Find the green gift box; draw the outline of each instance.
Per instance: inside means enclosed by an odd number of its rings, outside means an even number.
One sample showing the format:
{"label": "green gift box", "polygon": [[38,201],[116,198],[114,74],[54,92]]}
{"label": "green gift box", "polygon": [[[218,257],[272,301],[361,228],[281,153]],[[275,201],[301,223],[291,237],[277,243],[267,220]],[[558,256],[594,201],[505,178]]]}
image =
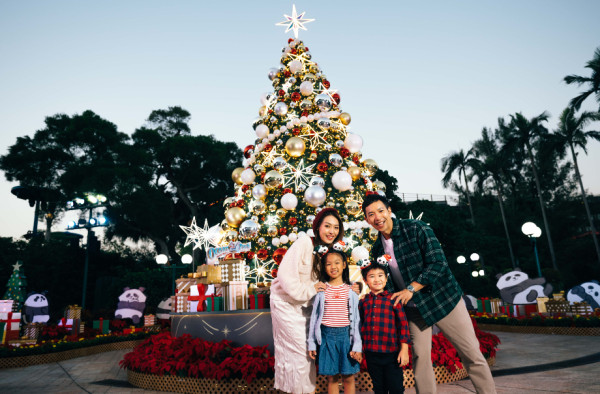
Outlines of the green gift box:
{"label": "green gift box", "polygon": [[223,311],[223,297],[208,296],[206,300],[207,306],[206,311]]}
{"label": "green gift box", "polygon": [[102,334],[108,334],[109,330],[109,320],[105,320],[101,318],[100,320],[94,320],[93,323],[93,328],[101,331]]}
{"label": "green gift box", "polygon": [[478,312],[483,313],[492,313],[490,298],[481,298],[477,300],[477,306]]}

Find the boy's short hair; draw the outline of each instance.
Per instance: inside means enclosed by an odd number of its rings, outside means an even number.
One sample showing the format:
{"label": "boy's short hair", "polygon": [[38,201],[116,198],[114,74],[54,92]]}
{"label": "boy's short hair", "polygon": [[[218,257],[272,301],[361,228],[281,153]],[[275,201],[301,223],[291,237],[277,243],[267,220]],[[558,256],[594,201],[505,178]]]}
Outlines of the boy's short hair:
{"label": "boy's short hair", "polygon": [[373,193],[365,196],[363,200],[362,207],[363,215],[364,213],[366,217],[366,208],[372,204],[378,201],[380,201],[384,204],[386,208],[390,208],[390,205],[388,199],[384,196],[381,195],[377,193]]}
{"label": "boy's short hair", "polygon": [[379,264],[377,261],[373,261],[370,265],[366,267],[361,269],[361,274],[364,280],[366,281],[366,280],[368,273],[374,269],[380,269],[384,271],[384,274],[386,271],[383,265]]}

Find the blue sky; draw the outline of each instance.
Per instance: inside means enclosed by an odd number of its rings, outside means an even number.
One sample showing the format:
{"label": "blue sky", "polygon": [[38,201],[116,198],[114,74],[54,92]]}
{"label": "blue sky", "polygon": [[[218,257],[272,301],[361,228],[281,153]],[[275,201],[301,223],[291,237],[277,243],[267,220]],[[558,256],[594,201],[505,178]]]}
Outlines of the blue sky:
{"label": "blue sky", "polygon": [[[317,62],[341,97],[341,108],[352,115],[352,130],[364,138],[363,156],[375,160],[398,179],[401,193],[448,194],[441,186],[440,159],[451,151],[470,147],[484,126],[495,127],[498,117],[521,111],[528,118],[547,110],[552,116],[548,126],[554,129],[558,115],[580,90],[561,81],[568,74],[590,75],[584,66],[600,43],[600,2],[594,1],[459,1],[389,2],[319,1],[297,1],[297,10],[316,20],[299,33]],[[191,127],[194,134],[214,134],[218,139],[236,142],[241,148],[255,141],[251,126],[258,113],[260,94],[272,90],[267,77],[268,68],[278,65],[281,49],[290,35],[274,24],[291,12],[292,2],[277,0],[213,2],[189,1],[0,1],[0,154],[5,154],[18,136],[31,135],[43,126],[44,117],[60,113],[72,115],[90,109],[118,126],[119,130],[129,134],[142,125],[152,110],[180,105],[192,113]],[[32,227],[33,209],[9,193],[13,184],[2,178],[0,182],[0,236],[20,236]],[[579,155],[585,187],[600,195],[600,179],[593,171],[600,167],[600,142],[589,142],[589,156]],[[598,108],[590,101],[584,109]]]}

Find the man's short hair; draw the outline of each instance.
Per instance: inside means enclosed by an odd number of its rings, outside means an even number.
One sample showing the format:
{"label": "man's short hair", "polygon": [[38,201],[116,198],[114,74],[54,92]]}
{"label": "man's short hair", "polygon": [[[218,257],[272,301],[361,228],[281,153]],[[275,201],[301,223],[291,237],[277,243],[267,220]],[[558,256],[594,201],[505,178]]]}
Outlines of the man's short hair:
{"label": "man's short hair", "polygon": [[363,215],[364,213],[366,217],[366,208],[372,204],[378,201],[380,201],[384,204],[386,208],[389,208],[390,206],[388,199],[384,196],[381,195],[377,193],[372,193],[374,194],[369,194],[364,197],[362,205]]}

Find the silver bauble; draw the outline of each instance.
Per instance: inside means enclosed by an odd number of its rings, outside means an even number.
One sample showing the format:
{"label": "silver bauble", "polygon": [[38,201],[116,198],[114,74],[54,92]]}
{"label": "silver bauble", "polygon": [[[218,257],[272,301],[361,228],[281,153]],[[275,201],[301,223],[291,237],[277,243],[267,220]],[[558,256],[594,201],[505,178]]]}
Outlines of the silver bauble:
{"label": "silver bauble", "polygon": [[265,172],[266,171],[264,166],[260,164],[257,164],[253,167],[256,174],[261,174]]}
{"label": "silver bauble", "polygon": [[317,125],[322,129],[327,130],[330,128],[331,124],[331,120],[328,118],[321,118],[317,121]]}
{"label": "silver bauble", "polygon": [[315,97],[314,102],[315,104],[319,109],[321,112],[328,111],[332,108],[332,100],[330,96],[326,94],[320,94]]}
{"label": "silver bauble", "polygon": [[336,153],[333,153],[329,155],[329,161],[332,165],[336,167],[340,167],[343,163],[343,159],[340,155]]}
{"label": "silver bauble", "polygon": [[267,190],[265,186],[262,184],[258,184],[253,187],[252,192],[253,197],[257,199],[257,200],[261,200],[265,198],[267,194]]}
{"label": "silver bauble", "polygon": [[318,186],[312,186],[305,190],[304,199],[309,206],[316,207],[322,205],[326,198],[326,192],[322,187]]}
{"label": "silver bauble", "polygon": [[335,141],[335,145],[337,148],[341,148],[344,147],[344,142],[340,140],[336,140],[338,141]]}
{"label": "silver bauble", "polygon": [[298,193],[299,192],[302,192],[306,190],[307,186],[304,184],[299,184],[297,188]]}
{"label": "silver bauble", "polygon": [[274,107],[274,113],[277,115],[282,116],[286,115],[288,111],[288,107],[286,103],[284,102],[278,102]]}
{"label": "silver bauble", "polygon": [[280,170],[284,169],[287,165],[288,164],[284,157],[277,157],[273,160],[273,164],[272,165],[275,170]]}
{"label": "silver bauble", "polygon": [[310,73],[306,73],[304,76],[304,80],[314,82],[316,82],[317,78],[314,74]]}
{"label": "silver bauble", "polygon": [[312,225],[315,219],[315,215],[309,215],[306,217],[306,221],[309,226],[313,226]]}
{"label": "silver bauble", "polygon": [[268,76],[269,80],[273,81],[274,80],[276,76],[279,71],[279,69],[277,68],[271,68],[270,70],[269,68]]}
{"label": "silver bauble", "polygon": [[308,99],[307,99],[300,101],[300,109],[304,110],[302,111],[307,111],[311,109],[313,105],[312,101]]}
{"label": "silver bauble", "polygon": [[258,223],[253,220],[246,220],[239,226],[238,230],[238,234],[239,238],[246,240],[254,239],[258,234],[260,227]]}
{"label": "silver bauble", "polygon": [[313,176],[310,180],[310,186],[317,186],[324,187],[325,185],[325,180],[320,176]]}
{"label": "silver bauble", "polygon": [[251,202],[249,207],[252,212],[257,215],[264,213],[266,208],[266,204],[261,200],[255,200]]}

